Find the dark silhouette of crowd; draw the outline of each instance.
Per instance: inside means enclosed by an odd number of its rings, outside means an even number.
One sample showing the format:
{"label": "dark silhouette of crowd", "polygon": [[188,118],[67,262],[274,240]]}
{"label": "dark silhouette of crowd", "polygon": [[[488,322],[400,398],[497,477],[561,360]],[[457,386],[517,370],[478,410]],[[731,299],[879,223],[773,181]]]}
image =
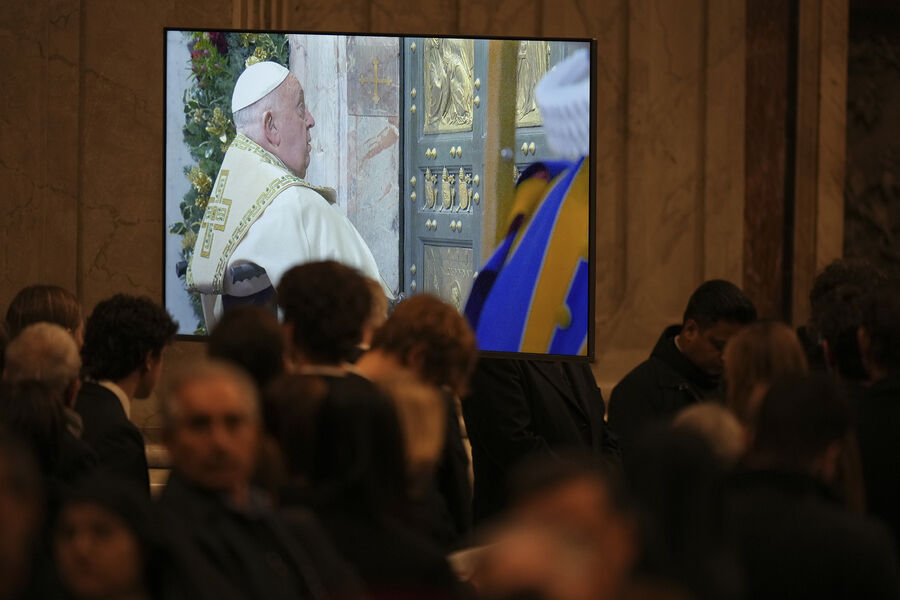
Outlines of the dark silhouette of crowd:
{"label": "dark silhouette of crowd", "polygon": [[[688,298],[681,322],[665,328],[653,349],[613,388],[608,407],[587,363],[478,355],[476,339],[458,309],[424,293],[389,307],[378,286],[351,268],[330,261],[294,266],[277,287],[277,307],[230,307],[205,341],[206,357],[176,365],[165,362],[178,326],[164,308],[150,298],[119,294],[96,304],[86,319],[74,294],[53,285],[34,285],[20,291],[9,305],[0,335],[0,599],[54,598],[89,600],[352,599],[618,600],[639,599],[900,598],[900,286],[867,263],[839,260],[822,271],[810,293],[810,320],[797,330],[777,320],[758,319],[753,301],[730,281],[707,280]],[[155,395],[168,480],[151,489],[145,436],[131,419],[131,406]]]}

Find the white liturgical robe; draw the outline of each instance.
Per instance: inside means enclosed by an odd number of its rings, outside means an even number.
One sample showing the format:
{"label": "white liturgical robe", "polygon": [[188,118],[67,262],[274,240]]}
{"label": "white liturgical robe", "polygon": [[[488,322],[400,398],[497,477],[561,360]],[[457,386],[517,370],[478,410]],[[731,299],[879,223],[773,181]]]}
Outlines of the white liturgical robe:
{"label": "white liturgical robe", "polygon": [[[380,276],[377,265],[369,248],[349,219],[327,199],[335,193],[330,188],[318,188],[293,175],[279,159],[248,138],[239,134],[227,151],[204,216],[187,274],[189,288],[202,294],[208,332],[221,314],[221,293],[239,296],[248,295],[266,287],[269,282],[276,287],[285,273],[294,266],[307,262],[331,259],[356,268],[365,275],[381,282],[386,294],[392,298],[391,292]],[[234,286],[227,275],[231,267],[252,262],[266,270],[267,281],[254,280],[241,286]]]}

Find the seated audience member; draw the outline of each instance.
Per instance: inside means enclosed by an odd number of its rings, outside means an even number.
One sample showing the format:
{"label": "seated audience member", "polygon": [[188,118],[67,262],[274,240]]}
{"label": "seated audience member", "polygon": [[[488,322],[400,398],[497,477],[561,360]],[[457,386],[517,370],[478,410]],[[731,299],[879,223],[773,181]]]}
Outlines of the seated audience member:
{"label": "seated audience member", "polygon": [[279,410],[279,437],[292,479],[281,495],[282,509],[289,513],[297,506],[310,507],[341,553],[358,571],[369,598],[451,598],[457,596],[458,585],[440,549],[408,525],[408,473],[403,434],[394,404],[371,383],[362,378],[339,378],[308,375],[290,375],[278,383],[279,395],[273,399]]}
{"label": "seated audience member", "polygon": [[[885,275],[872,264],[862,259],[837,259],[828,265],[816,278],[809,294],[810,316],[805,327],[798,328],[798,336],[804,344],[810,367],[813,371],[826,372],[838,372],[845,381],[853,381],[863,379],[865,374],[858,359],[858,351],[855,337],[858,315],[855,305],[859,297],[875,289],[886,281]],[[829,349],[827,357],[824,350],[827,345]]]}
{"label": "seated audience member", "polygon": [[641,539],[641,555],[634,575],[641,581],[662,580],[670,593],[679,589],[689,597],[704,599],[726,599],[742,597],[743,581],[736,556],[732,553],[723,523],[726,517],[725,502],[722,490],[725,473],[721,461],[703,435],[685,428],[678,428],[666,423],[657,423],[646,428],[635,441],[631,451],[623,455],[623,469],[640,523]]}
{"label": "seated audience member", "polygon": [[27,326],[41,322],[53,323],[62,327],[71,334],[80,350],[84,340],[84,321],[80,304],[74,294],[59,286],[39,284],[23,288],[12,300],[6,314],[6,324],[10,339],[14,338]]}
{"label": "seated audience member", "polygon": [[85,380],[77,398],[75,409],[83,419],[84,431],[82,438],[97,452],[100,467],[115,475],[127,478],[140,484],[149,491],[148,468],[143,437],[138,429],[129,419],[132,399],[145,399],[151,394],[161,371],[164,349],[173,339],[177,326],[166,310],[148,299],[119,294],[98,303],[87,321],[82,357]]}
{"label": "seated audience member", "polygon": [[207,349],[209,357],[232,363],[244,369],[253,379],[260,391],[264,390],[267,385],[285,371],[285,343],[283,331],[275,316],[268,311],[258,306],[247,305],[233,308],[226,312],[218,322],[208,338]]}
{"label": "seated audience member", "polygon": [[718,404],[710,402],[703,402],[688,406],[677,413],[672,422],[674,429],[682,429],[698,435],[707,441],[723,468],[729,469],[735,466],[744,454],[746,447],[747,433],[735,416],[733,412]]}
{"label": "seated audience member", "polygon": [[59,578],[69,597],[79,600],[154,600],[162,598],[163,567],[156,526],[146,494],[132,484],[106,476],[89,478],[67,493],[62,500],[54,528],[53,544]]}
{"label": "seated audience member", "polygon": [[900,289],[895,283],[872,295],[864,305],[859,338],[862,360],[872,384],[859,395],[857,406],[857,433],[869,511],[884,520],[892,530],[896,543],[900,547],[900,434],[900,333]]}
{"label": "seated audience member", "polygon": [[41,542],[41,532],[45,516],[44,495],[39,471],[30,452],[9,432],[0,426],[0,599],[56,598],[60,596],[53,586],[52,568],[46,550]]}
{"label": "seated audience member", "polygon": [[172,463],[172,473],[160,499],[165,541],[176,562],[184,565],[189,580],[181,584],[212,597],[255,599],[348,597],[347,588],[353,580],[325,539],[309,528],[295,530],[295,537],[251,483],[257,457],[260,433],[258,395],[252,381],[241,371],[226,363],[207,361],[188,366],[171,377],[163,398],[164,435]]}
{"label": "seated audience member", "polygon": [[752,426],[759,403],[772,381],[785,376],[802,376],[807,374],[807,362],[802,348],[795,332],[788,326],[776,321],[762,320],[745,326],[729,339],[723,355],[727,405],[745,428]]}
{"label": "seated audience member", "polygon": [[471,527],[471,509],[472,493],[469,478],[469,458],[462,441],[459,410],[454,396],[464,394],[477,357],[475,337],[462,315],[452,306],[431,295],[420,294],[399,303],[391,315],[374,335],[371,350],[360,357],[356,364],[357,372],[375,382],[388,381],[396,376],[405,377],[411,372],[421,382],[440,394],[445,417],[444,441],[432,483],[414,498],[414,512],[419,515],[421,531],[427,531],[430,538],[447,550],[456,547]]}
{"label": "seated audience member", "polygon": [[630,575],[638,554],[637,524],[628,506],[616,474],[606,465],[572,457],[568,462],[539,460],[524,462],[511,477],[512,499],[508,522],[487,540],[471,581],[482,598],[509,598],[531,593],[543,598],[581,598],[595,600],[609,600],[634,596]]}
{"label": "seated audience member", "polygon": [[[97,465],[97,455],[82,439],[83,425],[80,415],[73,409],[81,384],[80,379],[81,361],[75,341],[69,333],[58,325],[42,322],[25,327],[9,345],[7,363],[3,373],[3,380],[14,385],[9,391],[11,404],[7,408],[26,420],[21,425],[29,421],[28,413],[47,424],[50,413],[54,422],[61,417],[64,428],[59,432],[35,425],[35,431],[44,431],[53,446],[52,468],[42,459],[46,474],[62,482],[70,483]],[[36,383],[40,386],[21,386],[27,382]],[[46,406],[45,398],[49,398],[52,403]],[[50,450],[45,448],[37,454]]]}
{"label": "seated audience member", "polygon": [[617,435],[625,454],[641,428],[654,421],[671,419],[681,408],[703,400],[720,399],[724,348],[730,337],[744,325],[755,320],[757,311],[749,298],[734,284],[721,280],[710,280],[698,287],[689,299],[681,325],[673,325],[665,329],[648,359],[636,367],[621,380],[611,393],[608,416],[611,429]]}
{"label": "seated audience member", "polygon": [[555,458],[561,453],[578,451],[596,456],[618,457],[618,447],[603,419],[605,404],[589,365],[546,361],[483,357],[478,362],[472,380],[471,393],[462,403],[466,427],[471,442],[474,477],[473,513],[475,522],[483,522],[501,513],[507,504],[508,475],[521,460],[539,457]]}
{"label": "seated audience member", "polygon": [[289,357],[295,369],[340,375],[346,373],[345,364],[357,354],[356,348],[362,338],[363,327],[371,312],[372,300],[366,279],[355,269],[334,261],[303,263],[284,273],[277,290],[278,305],[282,309],[285,337],[290,340]]}
{"label": "seated audience member", "polygon": [[731,525],[748,586],[748,598],[899,598],[900,594],[897,557],[889,534],[882,524],[850,512],[840,504],[831,488],[839,468],[840,456],[851,425],[852,406],[827,378],[798,379],[794,378],[773,383],[759,409],[754,437],[745,461],[747,470],[735,476],[730,487]]}

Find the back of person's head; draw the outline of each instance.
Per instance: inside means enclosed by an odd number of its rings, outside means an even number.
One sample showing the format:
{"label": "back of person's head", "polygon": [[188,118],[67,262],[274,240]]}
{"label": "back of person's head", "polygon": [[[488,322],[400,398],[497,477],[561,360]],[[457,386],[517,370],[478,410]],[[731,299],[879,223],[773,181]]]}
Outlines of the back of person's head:
{"label": "back of person's head", "polygon": [[83,480],[63,494],[55,521],[53,542],[60,578],[64,588],[74,597],[88,599],[136,597],[159,597],[152,588],[159,580],[159,541],[152,508],[146,494],[128,482],[111,477],[94,475]]}
{"label": "back of person's head", "polygon": [[277,290],[278,303],[283,311],[285,324],[289,329],[295,352],[299,352],[301,359],[309,363],[333,365],[347,360],[362,337],[363,326],[371,311],[372,302],[369,288],[364,277],[355,269],[334,261],[321,261],[302,264],[292,268],[282,277]]}
{"label": "back of person's head", "polygon": [[57,392],[46,385],[36,381],[22,381],[17,383],[4,382],[0,387],[0,422],[26,442],[39,462],[42,472],[49,475],[54,473],[60,457],[60,451],[66,424]]}
{"label": "back of person's head", "polygon": [[900,375],[900,283],[892,281],[869,294],[863,302],[859,335],[865,347],[864,356],[867,368],[871,371],[873,366],[884,375]]}
{"label": "back of person's head", "polygon": [[305,483],[314,504],[347,508],[374,515],[396,514],[403,511],[407,492],[407,475],[401,426],[392,402],[380,392],[374,384],[357,377],[323,377],[297,374],[287,376],[273,384],[272,390],[278,387],[278,397],[272,398],[279,424],[277,435],[293,479]]}
{"label": "back of person's head", "polygon": [[852,407],[848,399],[829,377],[816,375],[809,377],[788,377],[774,382],[763,399],[758,412],[754,434],[748,453],[748,461],[751,465],[803,472],[809,472],[830,446],[841,443],[851,430],[853,421]]}
{"label": "back of person's head", "polygon": [[149,357],[158,359],[166,345],[170,344],[177,330],[177,325],[166,310],[148,298],[119,294],[98,303],[87,320],[84,345],[82,349],[83,372],[90,379],[117,381],[142,368]]}
{"label": "back of person's head", "polygon": [[723,467],[728,468],[733,467],[740,459],[746,448],[746,440],[745,431],[736,417],[734,413],[717,403],[711,402],[701,402],[686,407],[677,413],[673,421],[673,427],[695,433],[707,441]]}
{"label": "back of person's head", "polygon": [[76,343],[70,334],[60,326],[50,323],[43,322],[27,326],[8,345],[6,353],[6,363],[3,373],[4,380],[13,383],[24,381],[34,381],[42,383],[59,395],[79,379],[81,368],[81,360]]}
{"label": "back of person's head", "polygon": [[82,310],[76,296],[60,286],[39,284],[25,287],[15,296],[7,310],[6,323],[10,338],[16,337],[26,326],[40,322],[47,322],[57,324],[65,329],[74,336],[78,335],[83,324]]}
{"label": "back of person's head", "polygon": [[732,283],[724,280],[709,280],[700,285],[690,297],[683,316],[683,323],[687,324],[688,320],[694,320],[701,330],[711,326],[720,321],[742,325],[754,321],[757,315],[755,305],[742,290]]}
{"label": "back of person's head", "polygon": [[424,381],[439,387],[447,387],[458,395],[463,395],[477,359],[477,349],[475,337],[464,317],[452,306],[431,295],[421,294],[400,302],[384,325],[376,332],[372,344],[373,349],[393,356],[402,364],[413,369]]}
{"label": "back of person's head", "polygon": [[284,371],[284,341],[282,329],[276,318],[265,309],[255,306],[240,306],[228,310],[217,324],[209,336],[207,350],[210,357],[233,363],[247,371],[255,381],[261,390],[272,380]]}
{"label": "back of person's head", "polygon": [[827,291],[817,300],[814,329],[822,346],[826,367],[846,381],[853,382],[862,382],[868,377],[862,361],[857,338],[857,332],[861,324],[863,308],[868,288],[854,282],[838,284]]}
{"label": "back of person's head", "polygon": [[33,457],[26,446],[13,434],[0,425],[0,508],[0,584],[0,598],[19,598],[27,583],[43,515],[44,494],[42,478]]}
{"label": "back of person's head", "polygon": [[882,271],[864,259],[836,259],[825,268],[815,279],[809,294],[810,308],[809,326],[817,333],[823,302],[837,288],[843,286],[851,286],[864,290],[874,289],[886,281],[886,276]]}
{"label": "back of person's head", "polygon": [[774,380],[787,375],[805,375],[808,369],[805,354],[795,332],[785,324],[771,320],[762,320],[747,325],[730,338],[725,349],[724,358],[728,405],[735,415],[745,426],[752,423],[757,407],[753,405],[754,391],[758,386],[767,386]]}

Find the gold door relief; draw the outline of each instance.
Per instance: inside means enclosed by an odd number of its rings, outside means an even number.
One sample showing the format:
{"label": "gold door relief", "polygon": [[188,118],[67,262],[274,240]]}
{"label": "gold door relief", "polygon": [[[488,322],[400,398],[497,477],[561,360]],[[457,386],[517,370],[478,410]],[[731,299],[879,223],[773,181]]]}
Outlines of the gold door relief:
{"label": "gold door relief", "polygon": [[536,85],[549,69],[550,61],[550,42],[537,40],[520,40],[517,58],[517,81],[516,108],[516,127],[534,127],[542,124],[534,93]]}
{"label": "gold door relief", "polygon": [[474,65],[474,40],[467,40],[439,38],[429,38],[425,43],[424,66],[425,90],[425,113],[424,134],[436,134],[471,131],[473,127]]}

